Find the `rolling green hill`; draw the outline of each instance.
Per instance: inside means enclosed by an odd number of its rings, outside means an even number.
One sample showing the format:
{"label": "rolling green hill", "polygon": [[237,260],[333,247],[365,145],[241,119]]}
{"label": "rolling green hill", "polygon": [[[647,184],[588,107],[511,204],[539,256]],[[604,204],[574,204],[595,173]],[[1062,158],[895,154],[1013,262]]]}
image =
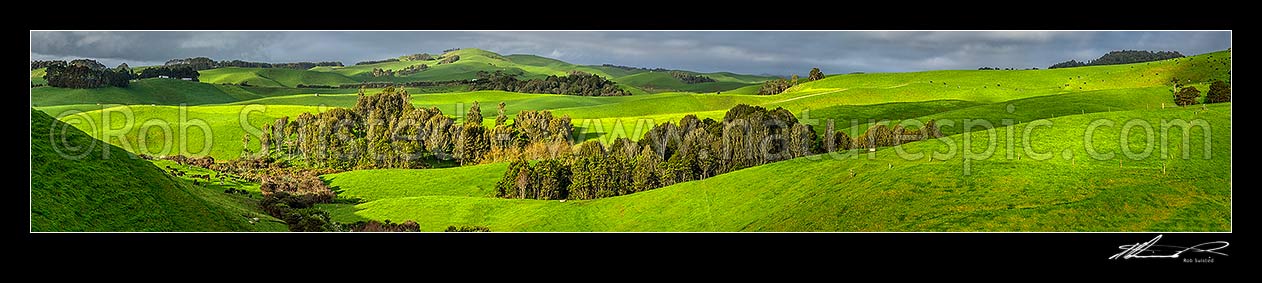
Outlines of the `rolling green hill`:
{"label": "rolling green hill", "polygon": [[[200,106],[184,108],[177,106],[120,106],[67,115],[62,120],[96,137],[102,137],[106,142],[133,152],[159,156],[179,155],[196,156],[210,156],[220,160],[239,158],[242,153],[242,137],[248,133],[261,133],[262,127],[281,117],[295,117],[304,112],[316,113],[328,109],[315,106],[260,105],[230,105]],[[257,149],[259,145],[257,137],[249,140],[251,149]],[[208,135],[200,125],[204,125],[211,131]]]}
{"label": "rolling green hill", "polygon": [[[719,82],[687,85],[662,72],[634,71],[610,67],[574,65],[563,61],[539,56],[518,54],[506,56],[475,48],[467,48],[446,53],[442,56],[461,56],[455,63],[439,64],[440,60],[414,61],[398,61],[340,67],[321,66],[305,70],[278,68],[252,68],[226,67],[199,71],[201,81],[211,84],[238,84],[245,83],[257,87],[292,88],[298,85],[327,85],[332,86],[361,82],[402,82],[463,80],[474,79],[479,71],[491,72],[500,71],[518,75],[526,79],[538,79],[551,75],[564,76],[575,70],[596,74],[621,83],[634,93],[641,94],[644,87],[656,92],[673,91],[706,92],[729,90],[762,82],[772,78],[760,76],[743,75],[726,72],[702,74],[713,78]],[[400,70],[422,64],[427,65],[427,70],[408,75],[372,77],[372,69]],[[32,70],[32,83],[42,83],[43,69]]]}
{"label": "rolling green hill", "polygon": [[273,87],[296,87],[298,84],[336,86],[343,84],[356,83],[354,79],[336,73],[324,72],[314,72],[306,70],[299,70],[280,68],[248,68],[228,67],[198,71],[200,75],[199,80],[206,83],[217,84],[225,83],[238,84],[245,82],[252,86]]}
{"label": "rolling green hill", "polygon": [[[467,109],[475,100],[482,103],[483,118],[496,116],[495,104],[505,101],[510,118],[521,110],[547,110],[572,117],[574,125],[584,131],[583,139],[596,139],[606,143],[623,136],[638,140],[650,125],[679,120],[686,115],[719,119],[726,110],[738,104],[784,107],[803,118],[818,119],[838,119],[837,129],[860,133],[872,124],[867,120],[932,119],[990,117],[1019,121],[1107,111],[1159,108],[1161,104],[1172,105],[1170,89],[1162,83],[1167,75],[1208,80],[1222,78],[1227,68],[1215,72],[1209,64],[1184,64],[1182,60],[1207,62],[1209,57],[1229,58],[1228,52],[1216,52],[1180,59],[1136,64],[1045,70],[1017,71],[937,71],[905,73],[837,75],[799,85],[782,94],[766,96],[739,94],[729,91],[722,94],[664,93],[618,97],[588,97],[542,94],[527,94],[498,91],[454,92],[412,95],[414,105],[420,107],[437,107],[449,115],[456,113],[457,107]],[[194,109],[194,116],[208,118],[218,137],[211,156],[230,159],[241,151],[240,138],[244,133],[235,118],[227,119],[208,113],[238,113],[243,105],[259,104],[271,107],[262,117],[251,118],[250,125],[262,125],[267,120],[314,110],[320,107],[351,107],[355,104],[356,94],[284,94],[291,90],[276,88],[248,88],[277,90],[261,98],[232,102],[240,106],[215,106],[214,110]],[[176,122],[178,111],[135,111],[136,122],[154,118]],[[1085,84],[1091,90],[1065,89],[1064,83],[1089,80],[1104,80]],[[990,115],[1006,110],[1009,103],[1015,107],[1012,114]],[[1164,73],[1154,80],[1138,74]],[[138,136],[133,132],[125,137],[134,145]],[[97,127],[123,128],[122,124],[97,125]],[[860,125],[852,128],[848,122],[858,118]],[[816,133],[823,132],[823,121],[816,125]],[[946,133],[956,133],[958,128],[943,128]],[[754,90],[756,86],[740,88],[737,92]],[[1135,77],[1115,74],[1119,69]],[[490,126],[494,119],[487,119],[483,122]],[[1194,85],[1204,85],[1204,81],[1194,81]],[[214,86],[218,88],[240,88],[232,86]],[[98,112],[87,113],[92,116],[100,116]],[[370,94],[381,90],[369,90]]]}
{"label": "rolling green hill", "polygon": [[[809,108],[811,118],[861,119],[937,119],[942,120],[987,119],[999,126],[995,142],[1001,148],[993,158],[969,161],[970,175],[962,174],[964,157],[958,154],[947,160],[903,160],[893,148],[876,151],[874,159],[799,159],[757,167],[646,192],[612,198],[570,202],[498,199],[485,194],[493,181],[449,182],[385,195],[370,187],[398,187],[386,179],[373,185],[346,183],[345,193],[363,195],[365,202],[357,205],[324,205],[341,221],[372,219],[418,219],[424,229],[440,229],[449,225],[483,225],[498,231],[1231,231],[1230,205],[1231,133],[1230,103],[1188,108],[1173,108],[1170,89],[1164,83],[1174,76],[1198,86],[1211,79],[1223,79],[1230,65],[1229,52],[1218,52],[1181,59],[1125,65],[1030,71],[942,71],[889,74],[840,75],[796,87],[783,95],[768,96],[688,95],[662,94],[592,106],[556,109],[575,116],[593,115],[669,119],[675,111],[721,118],[723,106],[741,103],[788,107],[800,116]],[[1210,157],[1201,158],[1201,128],[1189,131],[1191,159],[1177,158],[1182,146],[1144,143],[1136,133],[1128,136],[1129,149],[1139,152],[1150,145],[1156,153],[1130,160],[1119,153],[1119,126],[1130,121],[1143,121],[1161,131],[1161,121],[1204,121],[1211,129]],[[911,143],[900,148],[910,153],[945,152],[962,148],[963,136],[982,141],[985,131],[965,133],[958,127],[943,129],[949,139]],[[1021,133],[1034,119],[1048,119],[1054,126],[1033,131],[1029,140],[1035,153],[1051,153],[1050,159],[1039,160],[1017,148],[1018,159],[1008,159],[1003,150],[1009,129],[1017,133],[1011,142],[1021,145]],[[1092,148],[1116,154],[1115,158],[1100,160],[1089,158],[1082,133],[1092,121],[1110,120],[1115,126],[1098,128]],[[497,169],[486,165],[445,172],[449,175],[493,175]],[[1228,59],[1215,65],[1186,63],[1213,57]],[[987,143],[972,143],[973,150],[982,152]],[[1004,129],[1002,120],[1010,119],[1017,125]],[[421,176],[431,173],[418,171],[398,175]],[[338,178],[349,178],[362,172],[341,173]],[[615,118],[597,118],[609,125]]]}
{"label": "rolling green hill", "polygon": [[[501,55],[485,50],[473,48],[467,48],[443,54],[443,56],[461,56],[457,62],[449,64],[436,64],[440,60],[387,62],[343,67],[316,67],[310,71],[337,73],[361,81],[391,81],[395,82],[414,81],[433,81],[474,79],[479,71],[493,72],[497,70],[518,75],[528,79],[537,79],[551,75],[564,76],[575,70],[599,75],[638,89],[651,89],[655,92],[673,91],[708,92],[727,90],[762,82],[771,77],[733,74],[728,72],[704,74],[718,80],[718,82],[692,85],[686,85],[663,72],[650,72],[642,70],[631,70],[609,67],[576,65],[555,59],[532,55],[517,54],[511,55]],[[393,77],[371,77],[371,70],[375,68],[397,70],[425,63],[430,69],[410,75]]]}
{"label": "rolling green hill", "polygon": [[[1231,103],[1174,108],[1170,80],[1205,90],[1212,79],[1230,80],[1231,54],[1224,51],[1156,62],[1043,70],[959,70],[831,75],[822,80],[802,83],[779,95],[754,96],[763,77],[721,73],[704,74],[719,82],[686,85],[664,72],[577,65],[535,55],[501,55],[478,49],[462,49],[447,54],[462,56],[457,63],[437,65],[435,61],[411,61],[293,70],[230,68],[203,71],[203,80],[226,83],[247,81],[258,88],[157,79],[142,80],[127,88],[67,89],[40,87],[30,90],[34,108],[55,115],[71,109],[86,112],[60,119],[114,146],[109,150],[156,154],[210,155],[221,161],[238,157],[243,149],[242,137],[280,117],[355,105],[356,90],[293,89],[289,86],[324,81],[440,80],[472,78],[477,71],[505,70],[533,78],[579,70],[605,76],[634,89],[635,96],[588,97],[439,88],[409,88],[414,107],[437,107],[450,116],[480,101],[484,125],[493,125],[497,103],[505,101],[510,120],[520,110],[548,110],[572,117],[580,140],[595,139],[606,143],[623,136],[638,140],[649,127],[689,115],[718,120],[736,104],[786,108],[823,132],[824,119],[838,119],[837,128],[855,136],[882,119],[896,125],[909,119],[938,120],[947,138],[913,143],[850,159],[808,157],[745,169],[706,179],[624,196],[582,201],[511,200],[494,198],[494,185],[507,167],[505,163],[438,169],[361,170],[321,176],[345,197],[364,201],[358,204],[324,204],[337,221],[378,220],[417,220],[425,231],[436,231],[451,225],[482,225],[497,231],[1231,231]],[[151,175],[139,164],[88,164],[80,171],[62,169],[81,161],[48,163],[34,178],[59,188],[94,185],[86,178],[99,178],[130,186],[169,186],[196,198],[167,196],[147,202],[202,201],[183,210],[160,210],[177,216],[143,214],[138,218],[190,219],[186,211],[249,211],[248,200],[233,199],[216,191],[200,190],[176,178],[150,182],[108,172],[112,167],[141,171],[137,178]],[[1131,128],[1128,148],[1141,152],[1150,145],[1155,153],[1130,159],[1119,152],[1120,130],[1126,122],[1145,122],[1161,135],[1160,123],[1177,119],[1203,122],[1211,128],[1210,156],[1202,159],[1200,127],[1189,131],[1193,146],[1143,143],[1144,127]],[[960,127],[964,120],[983,119],[998,127],[995,157],[966,163],[959,149],[984,150],[988,143],[962,144],[965,137],[977,142],[989,133]],[[159,230],[193,229],[171,221],[109,220],[101,224],[67,224],[70,229],[86,230],[157,223],[140,229]],[[1100,161],[1087,156],[1084,131],[1094,121],[1111,121],[1113,125],[1098,128],[1093,148],[1117,155]],[[423,62],[432,68],[413,75],[390,78],[372,78],[371,68],[399,69]],[[51,188],[48,194],[73,198],[77,205],[104,205],[98,196]],[[904,160],[900,153],[956,152],[951,158]],[[198,126],[173,138],[164,133],[163,121],[175,130],[202,123],[211,129],[208,141]],[[45,204],[51,223],[72,221],[69,210]],[[213,230],[242,230],[226,217],[211,221]],[[1028,140],[1021,135],[1037,119],[1048,119],[1052,126],[1034,128]],[[1050,153],[1050,159],[1037,158],[1018,147],[1028,141],[1036,153]],[[1011,160],[1003,147],[1010,142],[1018,146]],[[1171,158],[1187,148],[1191,158]],[[61,180],[65,171],[83,175]],[[257,137],[246,146],[258,148]]]}
{"label": "rolling green hill", "polygon": [[[970,160],[970,174],[962,174],[962,154],[946,160],[904,160],[892,149],[878,150],[874,158],[840,159],[806,157],[737,171],[711,178],[624,196],[582,201],[517,200],[487,197],[485,192],[494,182],[434,182],[384,194],[379,188],[399,187],[412,182],[410,178],[379,179],[375,182],[346,182],[340,187],[348,194],[363,195],[366,202],[356,205],[324,205],[340,222],[367,219],[416,219],[424,230],[436,230],[451,225],[484,225],[495,231],[1230,231],[1230,138],[1230,103],[1209,106],[1207,111],[1191,108],[1137,110],[1068,116],[1049,119],[1056,126],[1033,131],[1029,139],[1036,153],[1052,153],[1050,159],[1040,161],[1028,155],[1019,160],[1005,158],[1002,150],[987,160]],[[1211,157],[1202,160],[1200,143],[1193,143],[1191,159],[1161,158],[1161,144],[1146,144],[1132,134],[1130,147],[1138,152],[1150,145],[1159,153],[1136,160],[1125,159],[1119,169],[1117,159],[1097,160],[1087,157],[1081,132],[1091,121],[1105,119],[1120,124],[1133,118],[1157,125],[1164,119],[1203,119],[1212,129]],[[902,146],[909,153],[947,152],[947,142],[959,149],[962,135],[953,135],[949,140],[921,141]],[[1118,154],[1118,127],[1097,131],[1094,148]],[[446,177],[488,175],[503,169],[486,165],[443,172]],[[375,178],[370,170],[341,173],[334,178]],[[1205,136],[1195,127],[1189,139],[1198,142]],[[981,153],[987,145],[982,143],[972,144],[971,149]],[[967,134],[978,141],[985,137],[985,131]],[[995,145],[1008,143],[1004,134],[998,134]],[[430,172],[411,172],[398,175],[425,176]],[[1177,145],[1165,146],[1172,153],[1180,152]]]}
{"label": "rolling green hill", "polygon": [[[482,165],[423,170],[401,169],[361,170],[321,176],[334,189],[344,189],[338,196],[349,198],[359,198],[365,200],[376,200],[392,198],[423,196],[444,196],[495,197],[494,186],[508,166],[507,162]],[[382,183],[391,184],[396,186],[377,186]]]}
{"label": "rolling green hill", "polygon": [[[527,78],[540,78],[548,75],[565,73],[569,70],[562,71],[552,68],[531,66],[513,63],[503,56],[484,50],[470,48],[449,52],[442,55],[446,57],[455,56],[460,56],[459,60],[453,63],[437,64],[441,60],[418,61],[406,61],[388,62],[340,67],[320,67],[312,68],[311,71],[337,73],[363,82],[374,81],[391,81],[395,82],[414,81],[431,81],[464,80],[477,78],[476,73],[480,71],[492,72],[498,70],[513,74],[520,74]],[[428,65],[428,69],[411,75],[391,77],[371,77],[371,71],[376,68],[394,70],[398,71],[408,67],[421,64]],[[531,69],[535,72],[530,72],[523,69]]]}
{"label": "rolling green hill", "polygon": [[153,164],[117,147],[105,144],[33,108],[31,114],[31,178],[31,231],[285,231],[285,225],[270,221],[249,224],[246,216],[275,221],[257,210],[253,200],[227,195],[217,190],[197,187],[167,174]]}
{"label": "rolling green hill", "polygon": [[304,93],[354,93],[358,90],[348,89],[307,89],[248,87],[202,83],[169,79],[143,79],[132,83],[127,88],[110,87],[87,89],[73,89],[50,87],[40,87],[31,89],[31,102],[37,107],[84,104],[90,105],[107,104],[146,105],[150,104],[165,105],[198,105],[227,103],[274,96],[280,96]]}

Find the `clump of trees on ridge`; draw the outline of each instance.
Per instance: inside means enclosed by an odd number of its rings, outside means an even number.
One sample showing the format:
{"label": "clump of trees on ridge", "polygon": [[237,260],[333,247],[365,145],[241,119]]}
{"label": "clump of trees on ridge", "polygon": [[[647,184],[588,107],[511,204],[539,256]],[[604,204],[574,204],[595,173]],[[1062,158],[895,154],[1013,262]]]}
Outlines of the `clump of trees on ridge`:
{"label": "clump of trees on ridge", "polygon": [[434,60],[434,57],[429,54],[423,53],[418,54],[407,55],[400,57],[400,60],[407,61],[425,61]]}
{"label": "clump of trees on ridge", "polygon": [[110,86],[117,87],[127,87],[131,79],[135,76],[130,68],[124,63],[114,69],[108,69],[102,64],[93,60],[85,59],[78,59],[67,63],[63,61],[41,61],[40,65],[46,68],[45,78],[49,86],[67,88],[97,88]]}
{"label": "clump of trees on ridge", "polygon": [[680,71],[670,71],[669,74],[673,77],[687,84],[691,84],[711,82],[715,82],[715,80],[711,78],[706,76],[688,73]]}
{"label": "clump of trees on ridge", "polygon": [[[799,79],[797,75],[793,75],[791,80],[781,79],[770,80],[763,83],[763,85],[758,90],[757,94],[762,95],[773,95],[781,93],[799,83]],[[826,76],[817,68],[813,68],[809,71],[808,78],[809,81],[816,81],[824,78]]]}
{"label": "clump of trees on ridge", "polygon": [[1121,51],[1112,51],[1104,55],[1099,58],[1085,63],[1074,60],[1058,63],[1049,67],[1049,69],[1088,66],[1104,65],[1125,64],[1155,61],[1185,57],[1177,51],[1149,51],[1123,50]]}

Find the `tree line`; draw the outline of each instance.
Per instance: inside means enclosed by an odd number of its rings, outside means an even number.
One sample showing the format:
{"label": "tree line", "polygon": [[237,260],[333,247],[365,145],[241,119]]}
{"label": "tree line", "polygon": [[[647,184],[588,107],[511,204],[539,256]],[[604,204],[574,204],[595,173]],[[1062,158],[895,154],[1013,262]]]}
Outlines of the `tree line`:
{"label": "tree line", "polygon": [[336,62],[332,61],[326,62],[309,62],[275,63],[253,62],[238,60],[222,61],[218,61],[205,57],[194,57],[192,58],[184,58],[168,60],[163,66],[170,67],[188,67],[197,70],[204,70],[228,67],[259,68],[280,68],[304,70],[319,66],[335,66],[339,67],[343,66],[341,62]]}
{"label": "tree line", "polygon": [[590,199],[629,194],[694,180],[699,180],[741,169],[819,153],[881,147],[943,136],[933,120],[913,130],[899,125],[892,128],[879,124],[853,139],[843,131],[836,131],[831,120],[821,138],[811,126],[799,122],[791,112],[782,108],[771,110],[761,107],[742,104],[730,109],[721,121],[710,119],[699,120],[693,115],[686,116],[677,123],[665,123],[655,126],[638,143],[626,138],[616,139],[607,147],[597,141],[588,141],[575,147],[572,154],[541,160],[532,164],[525,158],[514,159],[496,186],[497,197],[506,198],[537,199]]}
{"label": "tree line", "polygon": [[334,61],[324,62],[302,62],[280,63],[249,62],[238,60],[233,60],[229,61],[220,61],[218,67],[234,67],[257,68],[278,68],[304,70],[322,66],[335,67],[342,67],[343,63]]}
{"label": "tree line", "polygon": [[1177,51],[1155,51],[1121,50],[1123,51],[1112,51],[1096,59],[1085,63],[1074,60],[1070,60],[1052,65],[1048,69],[1090,66],[1104,65],[1125,64],[1155,61],[1185,57]]}
{"label": "tree line", "polygon": [[67,88],[96,88],[112,86],[117,87],[126,87],[135,76],[131,68],[124,63],[113,69],[106,68],[103,64],[89,59],[78,59],[67,63],[63,61],[45,61],[51,63],[41,63],[46,69],[45,79],[49,86]]}
{"label": "tree line", "polygon": [[470,85],[469,81],[465,80],[450,80],[446,81],[421,81],[399,82],[368,82],[344,84],[340,84],[338,88],[380,88],[393,87],[397,88],[410,87],[449,86],[453,86]]}
{"label": "tree line", "polygon": [[715,80],[711,78],[706,76],[688,73],[680,71],[670,71],[669,74],[673,77],[687,84],[691,84],[711,82],[715,82]]}
{"label": "tree line", "polygon": [[661,72],[671,71],[664,68],[645,68],[628,66],[609,64],[603,64],[600,66],[616,68],[631,71],[642,70],[640,71]]}
{"label": "tree line", "polygon": [[[339,88],[339,86],[322,85],[318,84],[302,84],[300,83],[295,85],[296,88],[321,88],[330,89]],[[241,84],[243,86],[250,86],[243,81]]]}
{"label": "tree line", "polygon": [[428,66],[425,64],[420,64],[418,65],[409,66],[401,70],[397,71],[391,69],[373,68],[371,72],[371,76],[376,77],[385,77],[404,76],[417,73],[428,69]]}
{"label": "tree line", "polygon": [[527,93],[542,93],[587,96],[620,96],[631,95],[631,93],[618,87],[616,83],[594,74],[573,73],[566,76],[559,76],[551,75],[543,79],[529,80],[518,80],[516,76],[498,71],[491,73],[480,71],[476,73],[478,78],[470,86],[470,90],[497,90]]}
{"label": "tree line", "polygon": [[[1040,69],[1036,67],[1025,69],[1020,69],[1014,68],[1008,67],[1010,68],[990,67],[979,67],[978,70],[1036,70]],[[1075,62],[1077,61],[1072,61]]]}
{"label": "tree line", "polygon": [[[793,86],[799,84],[799,78],[797,75],[793,75],[790,80],[781,78],[764,82],[760,87],[757,94],[762,95],[773,95],[781,93]],[[817,68],[812,68],[808,74],[808,80],[813,81],[824,79],[825,75]]]}
{"label": "tree line", "polygon": [[457,55],[447,56],[441,56],[435,57],[424,53],[419,54],[415,54],[402,56],[398,58],[392,58],[381,60],[371,60],[358,62],[354,65],[365,65],[383,63],[405,61],[418,61],[441,60],[436,64],[447,64],[456,62],[461,58]]}
{"label": "tree line", "polygon": [[414,108],[410,96],[405,90],[387,87],[380,95],[366,95],[361,91],[354,108],[336,108],[319,114],[303,113],[291,121],[288,117],[283,117],[264,127],[259,150],[260,155],[301,160],[306,166],[340,170],[386,168],[427,168],[428,161],[453,160],[463,165],[484,163],[518,157],[541,158],[560,154],[560,148],[569,149],[573,127],[568,116],[554,117],[549,111],[521,111],[510,126],[502,102],[499,106],[495,126],[490,128],[483,126],[480,104],[474,102],[462,121],[446,116],[437,108]]}
{"label": "tree line", "polygon": [[176,65],[171,66],[162,66],[146,68],[139,73],[137,77],[141,79],[148,78],[155,78],[163,76],[179,79],[188,78],[194,81],[198,81],[200,74],[196,68],[190,66]]}
{"label": "tree line", "polygon": [[434,57],[429,54],[423,53],[419,53],[421,54],[415,54],[407,55],[400,57],[401,60],[406,61],[425,61],[434,60]]}
{"label": "tree line", "polygon": [[46,60],[48,61],[40,60],[31,61],[31,70],[53,66],[59,66],[64,67],[69,66],[67,62],[63,60]]}
{"label": "tree line", "polygon": [[396,62],[400,60],[396,58],[388,58],[390,59],[378,60],[371,60],[358,62],[353,65],[363,65],[374,64],[390,62]]}

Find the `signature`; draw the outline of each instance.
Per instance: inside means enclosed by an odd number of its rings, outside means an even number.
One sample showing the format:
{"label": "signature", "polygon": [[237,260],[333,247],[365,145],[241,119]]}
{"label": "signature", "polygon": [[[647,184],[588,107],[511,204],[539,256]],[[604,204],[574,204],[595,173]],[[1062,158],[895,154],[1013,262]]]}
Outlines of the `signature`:
{"label": "signature", "polygon": [[1225,241],[1216,241],[1203,243],[1188,247],[1168,245],[1157,245],[1157,243],[1163,236],[1159,235],[1151,240],[1146,242],[1119,246],[1122,251],[1110,257],[1109,259],[1154,258],[1177,258],[1185,252],[1200,253],[1207,253],[1227,256],[1227,254],[1217,251],[1230,245]]}

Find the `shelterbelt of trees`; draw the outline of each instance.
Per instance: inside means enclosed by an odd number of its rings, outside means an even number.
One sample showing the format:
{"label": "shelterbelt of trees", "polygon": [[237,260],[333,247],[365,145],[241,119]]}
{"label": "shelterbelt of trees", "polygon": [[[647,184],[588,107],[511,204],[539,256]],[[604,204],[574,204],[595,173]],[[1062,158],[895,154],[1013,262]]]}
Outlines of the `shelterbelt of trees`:
{"label": "shelterbelt of trees", "polygon": [[206,57],[195,57],[191,58],[173,59],[165,62],[164,66],[170,67],[181,66],[189,67],[198,70],[203,70],[227,67],[266,68],[283,68],[304,70],[319,66],[335,66],[339,67],[343,66],[341,62],[309,62],[277,63],[251,62],[238,60],[222,61],[216,61]]}
{"label": "shelterbelt of trees", "polygon": [[595,140],[578,145],[573,154],[539,161],[532,165],[524,158],[514,160],[496,186],[498,197],[532,199],[590,199],[628,194],[710,177],[741,169],[809,155],[844,150],[856,155],[858,150],[894,145],[942,136],[934,121],[928,121],[918,129],[909,129],[899,125],[892,128],[879,124],[853,139],[844,132],[835,130],[831,120],[820,139],[811,126],[799,122],[791,112],[781,107],[773,110],[741,104],[728,111],[721,122],[711,119],[699,120],[693,115],[686,116],[677,123],[666,123],[655,126],[638,143],[626,138],[616,139],[608,149]]}
{"label": "shelterbelt of trees", "polygon": [[498,71],[491,73],[480,71],[476,73],[478,78],[471,83],[471,90],[500,90],[514,92],[560,94],[584,96],[624,96],[631,95],[631,93],[618,87],[616,82],[610,81],[597,75],[580,72],[572,72],[566,76],[558,76],[552,75],[540,80],[518,80],[516,76]]}
{"label": "shelterbelt of trees", "polygon": [[692,84],[710,82],[715,82],[715,80],[709,77],[701,75],[692,74],[680,71],[672,71],[668,73],[673,77],[687,84]]}
{"label": "shelterbelt of trees", "polygon": [[1185,57],[1177,51],[1149,51],[1123,50],[1121,51],[1112,51],[1104,55],[1099,58],[1085,63],[1074,60],[1058,63],[1049,67],[1049,69],[1062,68],[1103,65],[1126,64],[1155,61]]}
{"label": "shelterbelt of trees", "polygon": [[45,77],[49,86],[67,88],[78,88],[127,87],[132,79],[153,78],[163,76],[174,78],[186,78],[196,81],[200,75],[195,67],[188,65],[170,65],[147,68],[136,74],[125,62],[112,69],[94,60],[86,59],[77,59],[69,62],[56,60],[52,61],[32,61],[32,67],[47,68]]}

